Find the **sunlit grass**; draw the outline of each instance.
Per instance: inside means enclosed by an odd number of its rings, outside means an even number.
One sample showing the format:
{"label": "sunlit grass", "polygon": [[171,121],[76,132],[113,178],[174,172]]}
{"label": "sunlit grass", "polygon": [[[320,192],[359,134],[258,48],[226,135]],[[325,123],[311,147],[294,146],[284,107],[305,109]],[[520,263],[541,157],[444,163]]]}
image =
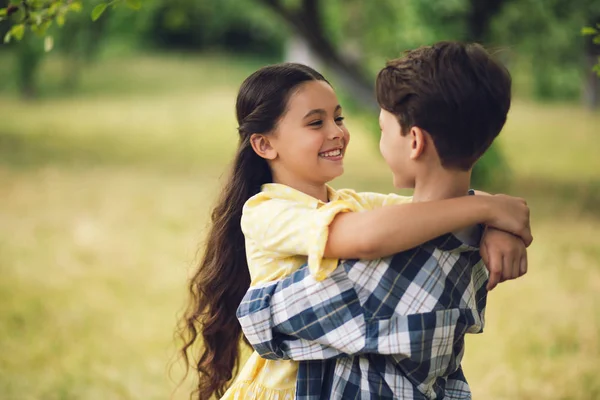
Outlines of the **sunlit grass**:
{"label": "sunlit grass", "polygon": [[555,179],[570,182],[590,180],[600,180],[600,159],[597,155],[600,143],[600,113],[573,106],[559,106],[554,104],[542,106],[517,101],[510,112],[506,128],[501,140],[511,167],[518,171],[519,176],[540,178],[550,180]]}
{"label": "sunlit grass", "polygon": [[[25,103],[8,94],[0,98],[0,367],[0,399],[166,399],[176,385],[168,378],[167,367],[175,352],[172,329],[184,303],[186,278],[195,261],[197,247],[205,232],[207,216],[237,141],[233,108],[236,88],[251,67],[221,59],[145,58],[100,63],[83,77],[84,94]],[[476,399],[594,399],[600,397],[600,296],[600,244],[597,182],[600,169],[595,153],[600,146],[599,117],[570,106],[542,106],[516,102],[507,128],[500,141],[515,175],[510,190],[526,197],[532,206],[535,242],[530,251],[530,273],[523,279],[502,285],[489,295],[486,333],[468,338],[465,369]],[[367,190],[392,191],[391,179],[362,121],[346,116],[353,135],[345,175],[335,185]],[[162,79],[164,85],[150,90],[144,82]],[[174,398],[188,398],[183,389]]]}

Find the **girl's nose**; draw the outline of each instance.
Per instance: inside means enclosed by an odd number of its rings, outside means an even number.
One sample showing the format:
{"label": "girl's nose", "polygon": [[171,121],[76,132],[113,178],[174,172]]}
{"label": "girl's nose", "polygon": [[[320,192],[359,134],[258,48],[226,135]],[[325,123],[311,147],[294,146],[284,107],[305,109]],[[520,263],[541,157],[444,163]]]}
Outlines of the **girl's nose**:
{"label": "girl's nose", "polygon": [[337,124],[333,124],[332,128],[331,126],[328,133],[329,140],[330,139],[335,139],[342,138],[344,135],[343,129],[339,126]]}

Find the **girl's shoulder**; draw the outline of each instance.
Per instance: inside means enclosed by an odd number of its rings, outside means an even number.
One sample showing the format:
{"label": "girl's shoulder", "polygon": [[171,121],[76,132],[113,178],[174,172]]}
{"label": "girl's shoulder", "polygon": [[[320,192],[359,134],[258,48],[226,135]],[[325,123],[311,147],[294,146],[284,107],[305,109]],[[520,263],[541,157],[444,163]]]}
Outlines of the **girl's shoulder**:
{"label": "girl's shoulder", "polygon": [[412,197],[399,195],[392,193],[385,194],[373,192],[357,192],[351,189],[342,189],[337,191],[338,195],[341,200],[352,201],[357,202],[362,208],[367,210],[374,209],[389,205],[410,203],[412,201]]}

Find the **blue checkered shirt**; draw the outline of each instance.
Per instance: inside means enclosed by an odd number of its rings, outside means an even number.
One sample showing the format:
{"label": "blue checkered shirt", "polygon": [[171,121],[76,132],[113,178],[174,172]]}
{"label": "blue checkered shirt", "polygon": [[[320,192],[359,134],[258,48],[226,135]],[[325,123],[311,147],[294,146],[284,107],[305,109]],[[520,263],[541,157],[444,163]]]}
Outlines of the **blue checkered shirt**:
{"label": "blue checkered shirt", "polygon": [[[296,399],[442,399],[471,399],[470,390],[460,366],[464,350],[465,333],[480,333],[483,328],[488,274],[476,248],[449,234],[393,257],[371,261],[345,261],[324,281],[316,281],[305,266],[282,280],[250,288],[238,309],[238,317],[246,337],[261,356],[268,359],[289,359],[300,361],[296,391]],[[479,231],[474,239],[470,243],[479,243]]]}

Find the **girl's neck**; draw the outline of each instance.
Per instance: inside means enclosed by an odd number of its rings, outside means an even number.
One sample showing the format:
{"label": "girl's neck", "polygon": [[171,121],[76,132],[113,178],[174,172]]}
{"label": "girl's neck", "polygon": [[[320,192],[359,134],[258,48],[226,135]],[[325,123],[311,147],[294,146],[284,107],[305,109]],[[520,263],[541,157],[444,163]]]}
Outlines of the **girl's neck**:
{"label": "girl's neck", "polygon": [[304,193],[308,195],[324,202],[329,202],[328,193],[326,184],[319,184],[304,182],[297,180],[286,179],[282,179],[274,174],[272,182],[285,185]]}

